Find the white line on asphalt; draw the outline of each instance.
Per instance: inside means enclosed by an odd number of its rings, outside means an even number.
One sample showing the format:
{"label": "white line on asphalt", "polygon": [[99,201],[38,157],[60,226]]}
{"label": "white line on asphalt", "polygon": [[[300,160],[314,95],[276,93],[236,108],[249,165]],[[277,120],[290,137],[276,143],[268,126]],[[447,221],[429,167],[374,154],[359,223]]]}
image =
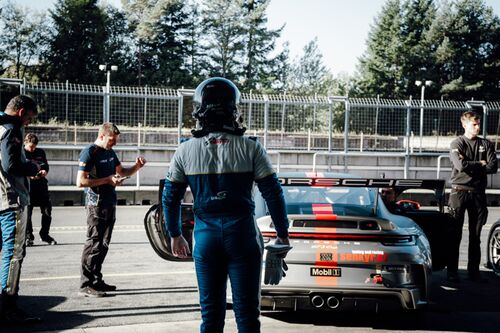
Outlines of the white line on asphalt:
{"label": "white line on asphalt", "polygon": [[[189,270],[185,271],[165,272],[154,272],[132,273],[124,273],[106,274],[106,276],[112,277],[135,276],[140,276],[163,275],[178,275],[189,274],[193,274],[196,272],[193,270]],[[57,276],[51,277],[29,278],[22,278],[21,281],[38,281],[57,280],[74,279],[78,279],[82,276],[78,275],[72,276]]]}
{"label": "white line on asphalt", "polygon": [[[85,231],[87,230],[87,226],[60,226],[58,227],[51,227],[51,233],[58,234],[67,233],[71,233]],[[145,231],[144,226],[140,225],[123,225],[119,226],[115,226],[113,230],[115,232],[130,232]],[[35,227],[33,228],[34,232],[39,232],[40,228],[41,227]]]}

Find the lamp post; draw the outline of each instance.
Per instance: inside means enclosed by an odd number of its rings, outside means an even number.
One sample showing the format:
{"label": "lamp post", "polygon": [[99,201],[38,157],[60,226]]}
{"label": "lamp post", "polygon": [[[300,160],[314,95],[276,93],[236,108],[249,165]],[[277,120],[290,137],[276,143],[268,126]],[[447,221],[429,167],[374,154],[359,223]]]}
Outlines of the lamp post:
{"label": "lamp post", "polygon": [[420,147],[419,151],[422,152],[423,138],[423,125],[424,109],[425,87],[427,86],[431,86],[432,82],[433,81],[427,80],[417,80],[416,79],[415,84],[417,87],[421,87],[421,100],[420,107],[421,105],[420,112],[420,124],[419,128],[420,136]]}
{"label": "lamp post", "polygon": [[109,122],[110,120],[109,113],[110,115],[110,99],[109,101],[110,95],[110,81],[111,71],[117,71],[119,66],[106,64],[102,65],[103,64],[99,65],[99,70],[108,72],[107,73],[107,78],[105,92],[104,106],[103,115],[103,122]]}

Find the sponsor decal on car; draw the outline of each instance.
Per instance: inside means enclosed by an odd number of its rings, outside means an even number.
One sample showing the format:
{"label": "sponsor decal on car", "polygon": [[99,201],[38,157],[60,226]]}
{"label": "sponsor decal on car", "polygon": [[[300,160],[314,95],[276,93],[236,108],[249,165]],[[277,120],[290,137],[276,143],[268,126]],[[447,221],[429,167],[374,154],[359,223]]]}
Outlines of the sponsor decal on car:
{"label": "sponsor decal on car", "polygon": [[341,277],[341,268],[335,267],[337,268],[331,268],[333,267],[328,268],[322,267],[311,267],[310,270],[310,276],[332,277]]}
{"label": "sponsor decal on car", "polygon": [[343,262],[349,262],[372,263],[384,263],[388,262],[389,258],[389,254],[378,254],[370,253],[372,254],[354,253],[326,253],[322,252],[324,253],[319,253],[319,258],[316,262],[322,265],[324,264],[337,266],[338,263]]}
{"label": "sponsor decal on car", "polygon": [[360,187],[421,187],[423,180],[399,179],[376,179],[354,178],[296,178],[280,177],[279,180],[282,185],[305,186],[317,186],[326,187],[337,186]]}

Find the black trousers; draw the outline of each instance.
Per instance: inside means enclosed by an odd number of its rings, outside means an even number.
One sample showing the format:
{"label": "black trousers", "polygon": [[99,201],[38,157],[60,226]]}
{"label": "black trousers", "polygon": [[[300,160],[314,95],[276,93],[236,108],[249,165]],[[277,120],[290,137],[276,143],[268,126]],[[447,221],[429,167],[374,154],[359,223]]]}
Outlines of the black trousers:
{"label": "black trousers", "polygon": [[102,207],[98,206],[87,206],[87,238],[83,250],[81,262],[81,288],[91,287],[102,282],[102,272],[101,274],[102,265],[107,254],[116,218],[116,206],[110,206]]}
{"label": "black trousers", "polygon": [[460,244],[461,240],[465,214],[466,210],[468,213],[469,242],[468,251],[468,260],[467,269],[470,275],[478,274],[481,256],[480,243],[480,239],[482,227],[487,221],[488,214],[487,205],[486,194],[482,192],[461,191],[452,189],[449,199],[449,214],[453,217],[449,231],[449,239],[450,249],[448,264],[447,268],[449,273],[456,273],[458,269]]}
{"label": "black trousers", "polygon": [[[50,201],[48,201],[37,205],[40,207],[41,215],[41,228],[39,232],[40,237],[43,241],[49,235],[52,218],[51,214],[52,210],[52,206]],[[32,218],[33,210],[36,205],[29,205],[27,212],[27,226],[26,231],[27,235],[27,239],[34,239],[33,234],[33,227]]]}

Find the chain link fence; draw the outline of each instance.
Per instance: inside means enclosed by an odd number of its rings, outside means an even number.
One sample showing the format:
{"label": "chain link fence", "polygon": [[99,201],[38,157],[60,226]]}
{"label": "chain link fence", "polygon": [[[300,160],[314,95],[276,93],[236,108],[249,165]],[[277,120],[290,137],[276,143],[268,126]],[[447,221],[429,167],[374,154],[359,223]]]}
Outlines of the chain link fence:
{"label": "chain link fence", "polygon": [[[450,141],[463,132],[459,119],[462,112],[473,109],[482,115],[483,134],[497,144],[500,130],[500,102],[429,100],[394,100],[378,98],[357,98],[317,96],[242,94],[241,115],[248,135],[257,136],[268,149],[279,150],[357,151],[440,152],[448,150]],[[0,104],[3,109],[10,98],[21,91],[34,97],[39,104],[41,111],[35,124],[29,129],[36,133],[44,143],[83,144],[94,141],[99,123],[108,120],[117,124],[122,132],[121,143],[127,145],[175,147],[182,139],[190,136],[190,131],[195,124],[191,116],[193,89],[168,89],[153,87],[130,87],[86,85],[66,83],[25,83],[19,80],[0,79]]]}

